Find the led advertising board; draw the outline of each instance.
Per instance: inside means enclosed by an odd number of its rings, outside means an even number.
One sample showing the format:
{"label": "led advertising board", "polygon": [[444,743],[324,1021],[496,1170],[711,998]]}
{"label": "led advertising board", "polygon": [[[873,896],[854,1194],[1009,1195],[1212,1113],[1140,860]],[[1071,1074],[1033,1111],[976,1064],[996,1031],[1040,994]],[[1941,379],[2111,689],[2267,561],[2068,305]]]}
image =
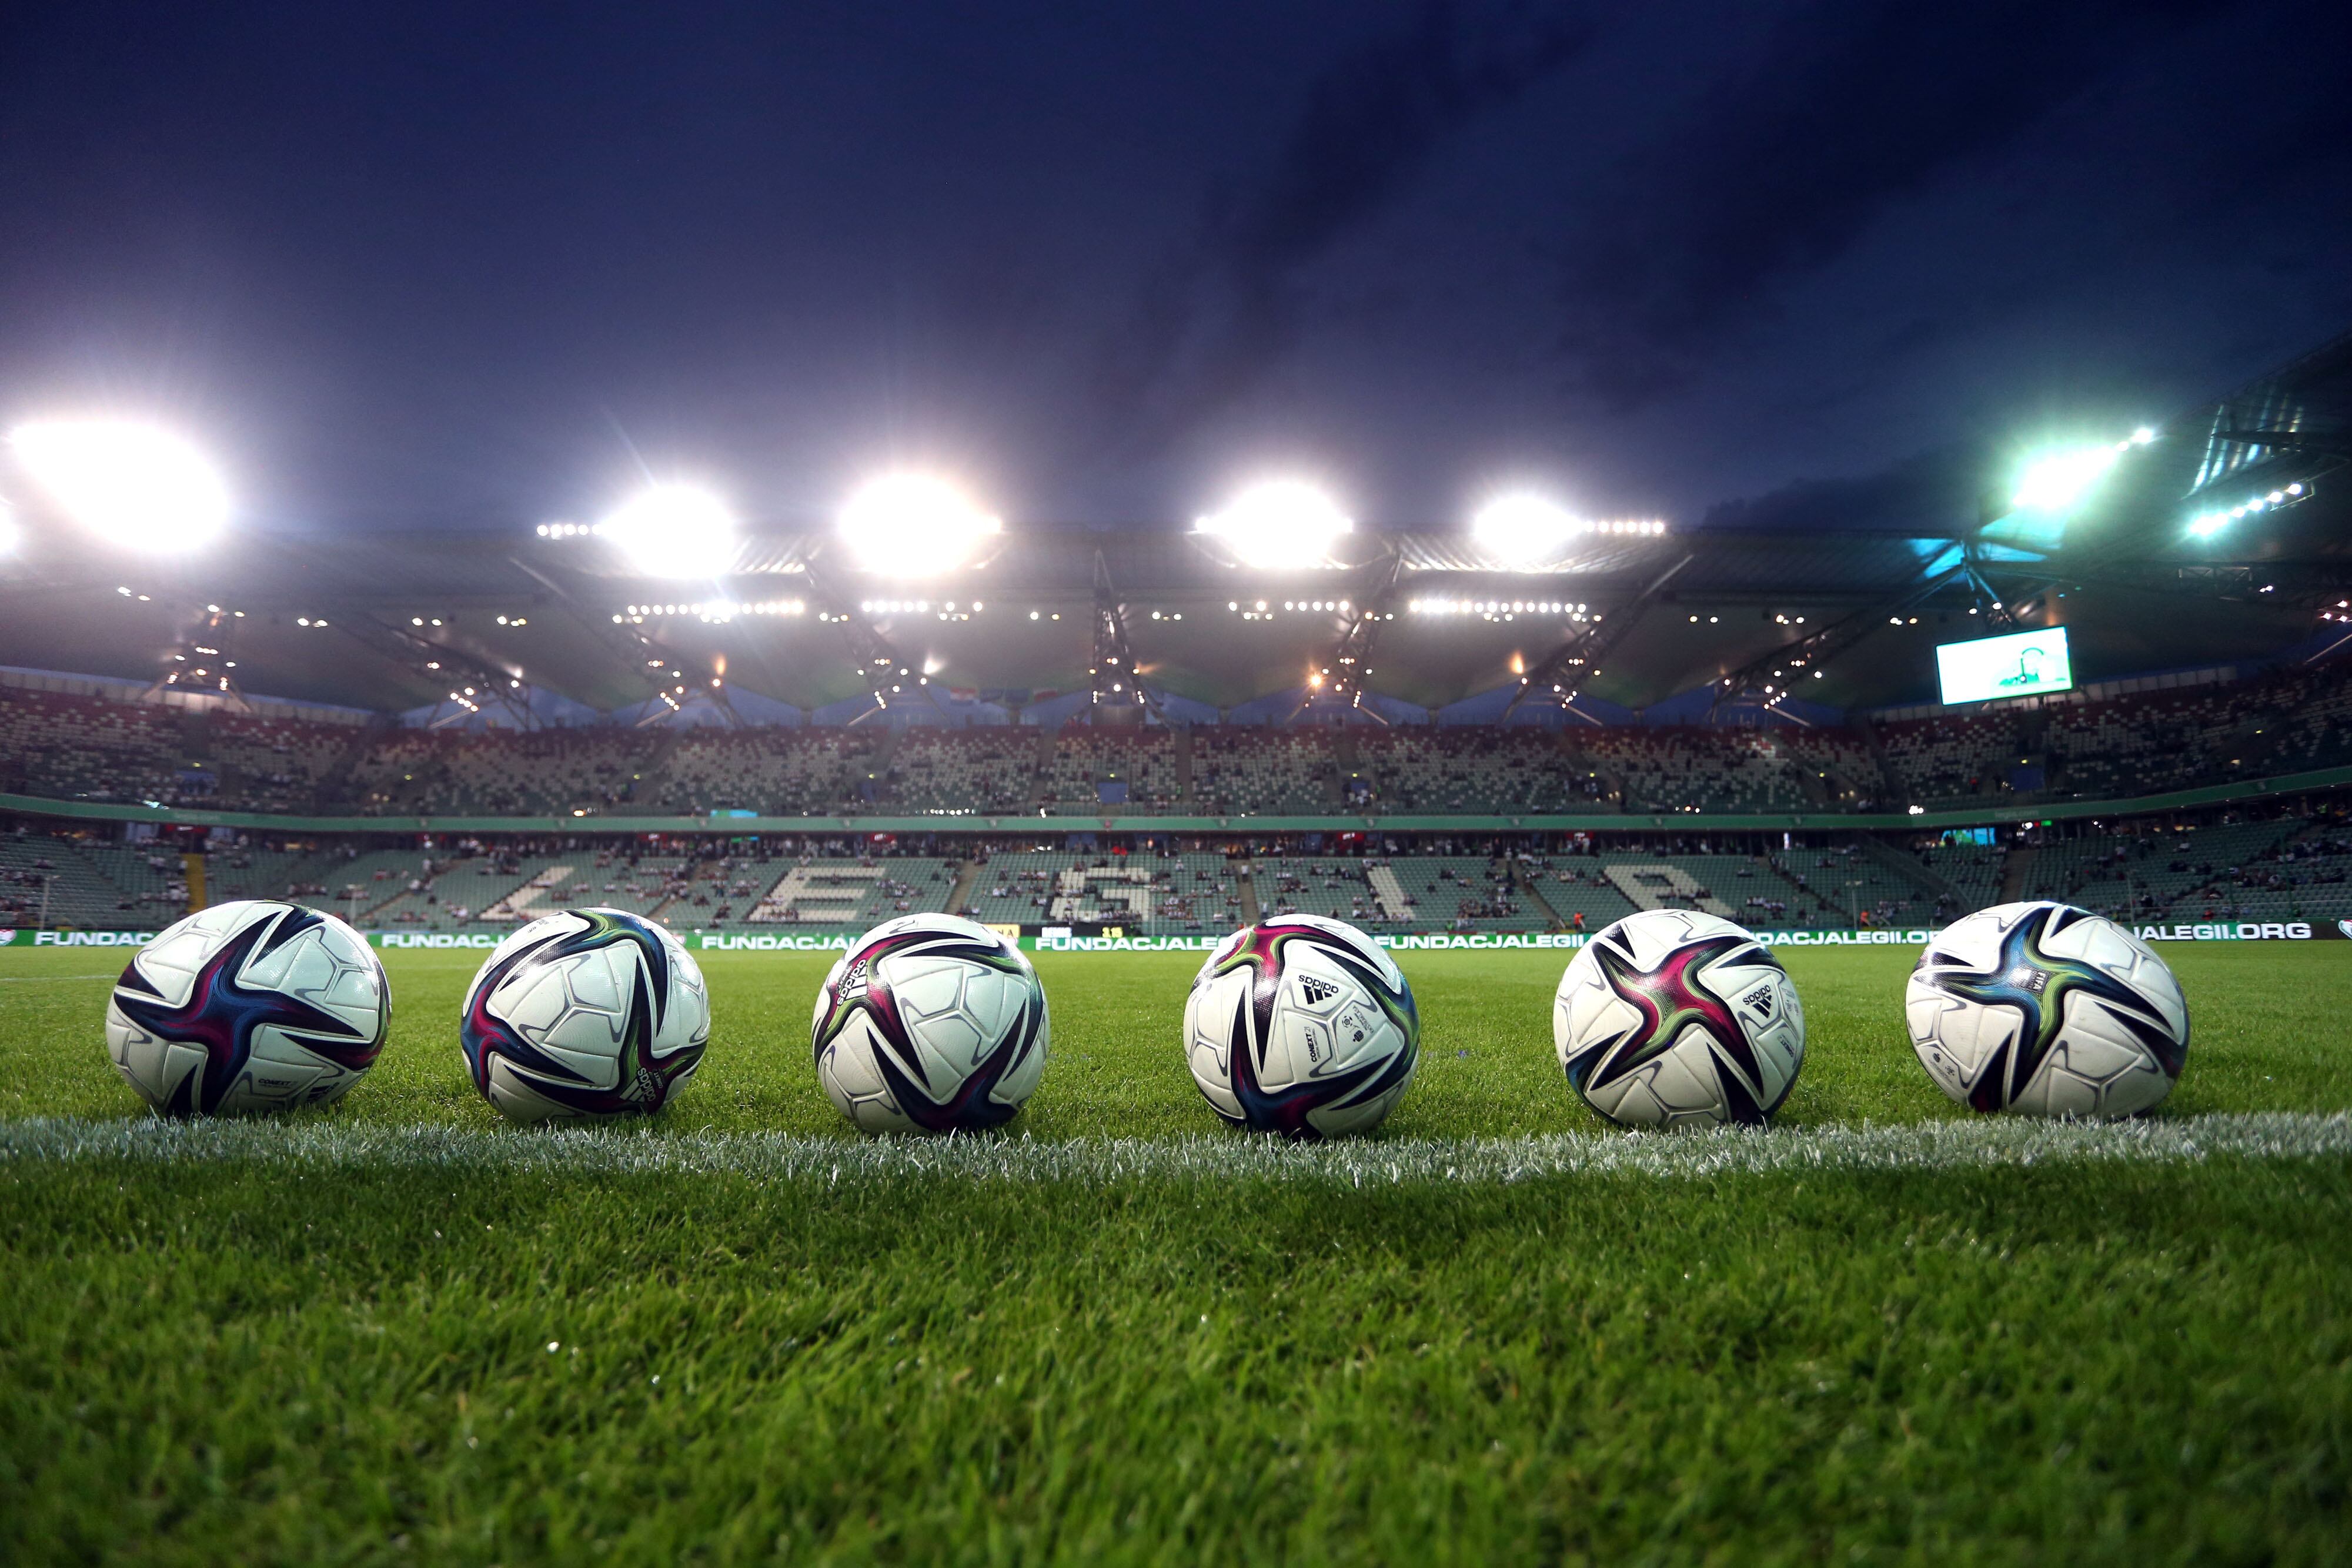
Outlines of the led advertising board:
{"label": "led advertising board", "polygon": [[2059,627],[1940,645],[1937,652],[1942,703],[1951,705],[2064,692],[2074,687],[2065,628]]}

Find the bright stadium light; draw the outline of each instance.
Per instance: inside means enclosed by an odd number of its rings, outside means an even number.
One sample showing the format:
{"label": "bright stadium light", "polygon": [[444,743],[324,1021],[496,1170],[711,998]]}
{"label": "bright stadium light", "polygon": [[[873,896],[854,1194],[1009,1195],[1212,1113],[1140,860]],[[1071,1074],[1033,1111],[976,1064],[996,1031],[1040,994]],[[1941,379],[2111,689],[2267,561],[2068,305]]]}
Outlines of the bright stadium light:
{"label": "bright stadium light", "polygon": [[951,484],[929,475],[904,473],[878,476],[852,494],[836,519],[839,537],[864,569],[906,576],[937,573],[965,564],[984,540],[1003,531],[1001,518],[984,511]]}
{"label": "bright stadium light", "polygon": [[2065,511],[2078,503],[2115,467],[2120,449],[2113,444],[2071,448],[2046,454],[2029,463],[2021,475],[2012,500],[2014,507],[2046,511]]}
{"label": "bright stadium light", "polygon": [[1324,492],[1303,481],[1281,480],[1259,483],[1244,489],[1221,510],[1196,519],[1197,533],[1218,539],[1244,564],[1261,569],[1322,566],[1335,540],[1352,532],[1354,524]]}
{"label": "bright stadium light", "polygon": [[184,552],[212,541],[227,524],[231,505],[226,483],[209,460],[188,441],[164,430],[135,422],[98,419],[33,422],[17,427],[8,438],[26,471],[75,521],[111,543],[152,553]]}
{"label": "bright stadium light", "polygon": [[621,505],[595,526],[595,532],[612,542],[646,577],[711,579],[730,566],[737,548],[737,523],[726,504],[707,491],[685,484],[656,483]]}
{"label": "bright stadium light", "polygon": [[1571,538],[1590,526],[1555,502],[1533,493],[1515,492],[1496,497],[1482,506],[1471,521],[1473,537],[1480,546],[1512,561],[1540,560],[1553,556]]}

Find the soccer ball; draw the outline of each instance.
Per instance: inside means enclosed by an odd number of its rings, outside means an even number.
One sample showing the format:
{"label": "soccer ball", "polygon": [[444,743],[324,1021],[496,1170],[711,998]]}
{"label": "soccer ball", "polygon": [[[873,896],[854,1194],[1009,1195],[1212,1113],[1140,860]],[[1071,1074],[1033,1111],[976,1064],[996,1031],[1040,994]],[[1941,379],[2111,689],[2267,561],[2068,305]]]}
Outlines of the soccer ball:
{"label": "soccer ball", "polygon": [[1570,1083],[1593,1111],[1622,1126],[1678,1128],[1765,1123],[1787,1098],[1804,1059],[1804,1020],[1797,988],[1777,960],[1751,933],[1727,920],[1692,910],[1655,909],[1635,913],[1601,930],[1569,964],[1555,995],[1553,1030],[1559,1060]]}
{"label": "soccer ball", "polygon": [[503,1114],[520,1123],[656,1113],[680,1095],[704,1056],[711,1023],[707,991],[698,966],[681,943],[659,924],[623,910],[591,908],[553,914],[528,923],[499,943],[478,971],[465,999],[459,1035],[464,1061],[475,1088]]}
{"label": "soccer ball", "polygon": [[974,922],[942,914],[918,914],[892,919],[866,932],[830,970],[818,992],[812,1025],[814,1061],[820,1082],[835,1108],[866,1133],[973,1131],[1009,1121],[1037,1087],[1045,1068],[1051,1034],[1045,997],[1034,969],[1014,943]]}
{"label": "soccer ball", "polygon": [[1906,987],[1906,1018],[1915,1049],[1927,1071],[1951,1099],[1979,1111],[2059,1117],[2123,1117],[2149,1109],[2166,1098],[2184,1068],[2189,1020],[2179,985],[2162,958],[2128,931],[2105,918],[2057,902],[2028,902],[1994,906],[1968,916],[1939,932],[1925,950]]}
{"label": "soccer ball", "polygon": [[1302,915],[1268,919],[1233,933],[1215,946],[1195,979],[1184,1012],[1187,1059],[1196,1083],[1217,1114],[1234,1124],[1304,1139],[1369,1130],[1381,1121],[1402,1097],[1417,1065],[1419,1021],[1416,1005],[1404,977],[1389,955],[1362,932],[1341,921]]}
{"label": "soccer ball", "polygon": [[373,1063],[384,1042],[391,1008],[384,971],[363,937],[334,915],[277,901],[236,901],[213,906],[174,923],[135,954],[115,988],[105,1019],[109,1055],[127,1082],[155,1110],[173,1115],[265,1113],[331,1102],[348,1091]]}

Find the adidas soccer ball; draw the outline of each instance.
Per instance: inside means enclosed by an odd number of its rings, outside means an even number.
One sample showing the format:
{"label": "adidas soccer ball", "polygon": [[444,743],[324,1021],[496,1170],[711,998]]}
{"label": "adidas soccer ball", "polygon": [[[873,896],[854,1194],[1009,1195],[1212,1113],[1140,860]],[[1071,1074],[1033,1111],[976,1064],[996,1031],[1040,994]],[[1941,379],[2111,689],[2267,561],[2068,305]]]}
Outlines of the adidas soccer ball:
{"label": "adidas soccer ball", "polygon": [[1994,906],[1965,917],[1938,933],[1925,950],[1906,987],[1906,1016],[1914,1047],[1928,1073],[1951,1099],[1978,1110],[2059,1117],[2122,1117],[2147,1110],[2165,1099],[2182,1071],[2189,1042],[2189,1019],[2183,994],[2168,966],[2153,950],[2115,922],[2061,903],[2030,902]]}
{"label": "adidas soccer ball", "polygon": [[464,1061],[474,1086],[498,1111],[520,1123],[656,1113],[681,1094],[704,1055],[711,1023],[708,998],[699,967],[680,942],[659,924],[619,909],[592,908],[551,914],[525,925],[499,943],[478,972],[465,1001],[459,1033]]}
{"label": "adidas soccer ball", "polygon": [[276,901],[236,901],[205,909],[171,925],[136,953],[117,984],[105,1018],[109,1055],[127,1082],[155,1110],[176,1115],[268,1112],[331,1102],[348,1091],[373,1063],[384,1041],[391,1009],[384,971],[363,937],[334,915]]}
{"label": "adidas soccer ball", "polygon": [[1686,1128],[1765,1122],[1782,1103],[1798,1076],[1804,1052],[1804,1021],[1797,988],[1769,951],[1750,933],[1729,921],[1692,910],[1654,909],[1625,916],[1596,935],[1570,962],[1555,995],[1553,1030],[1558,1057],[1569,1082],[1591,1109],[1612,1122],[1633,1127]]}
{"label": "adidas soccer ball", "polygon": [[1381,1121],[1402,1097],[1418,1063],[1418,1009],[1405,978],[1388,953],[1356,927],[1337,920],[1300,915],[1269,919],[1234,933],[1216,945],[1196,977],[1186,1006],[1183,1024],[1188,1060],[1195,1082],[1218,1115],[1237,1125],[1303,1139],[1369,1130]]}
{"label": "adidas soccer ball", "polygon": [[816,1073],[830,1101],[857,1126],[869,1133],[969,1131],[995,1126],[1010,1119],[1038,1087],[1045,1067],[1051,1033],[1045,997],[1034,969],[1014,943],[976,923],[941,913],[897,917],[869,930],[835,963],[820,988],[812,1021]]}

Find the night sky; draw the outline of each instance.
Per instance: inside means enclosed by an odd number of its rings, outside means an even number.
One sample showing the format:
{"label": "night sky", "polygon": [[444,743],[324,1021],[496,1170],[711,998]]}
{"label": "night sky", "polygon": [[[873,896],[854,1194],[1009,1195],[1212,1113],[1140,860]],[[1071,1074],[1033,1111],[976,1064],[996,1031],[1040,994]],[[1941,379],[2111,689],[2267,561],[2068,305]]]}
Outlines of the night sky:
{"label": "night sky", "polygon": [[1874,497],[1866,521],[1919,526],[2021,441],[2060,427],[2106,436],[2178,411],[2352,325],[2352,27],[2345,5],[11,5],[0,40],[0,418],[103,407],[163,417],[212,446],[261,527],[504,527],[598,513],[645,475],[707,480],[759,520],[817,522],[862,474],[898,462],[953,472],[1015,525],[1181,526],[1239,478],[1273,469],[1323,476],[1368,527],[1451,527],[1497,480],[1540,479],[1588,514],[1823,519],[1835,508],[1728,505],[1785,495]]}

